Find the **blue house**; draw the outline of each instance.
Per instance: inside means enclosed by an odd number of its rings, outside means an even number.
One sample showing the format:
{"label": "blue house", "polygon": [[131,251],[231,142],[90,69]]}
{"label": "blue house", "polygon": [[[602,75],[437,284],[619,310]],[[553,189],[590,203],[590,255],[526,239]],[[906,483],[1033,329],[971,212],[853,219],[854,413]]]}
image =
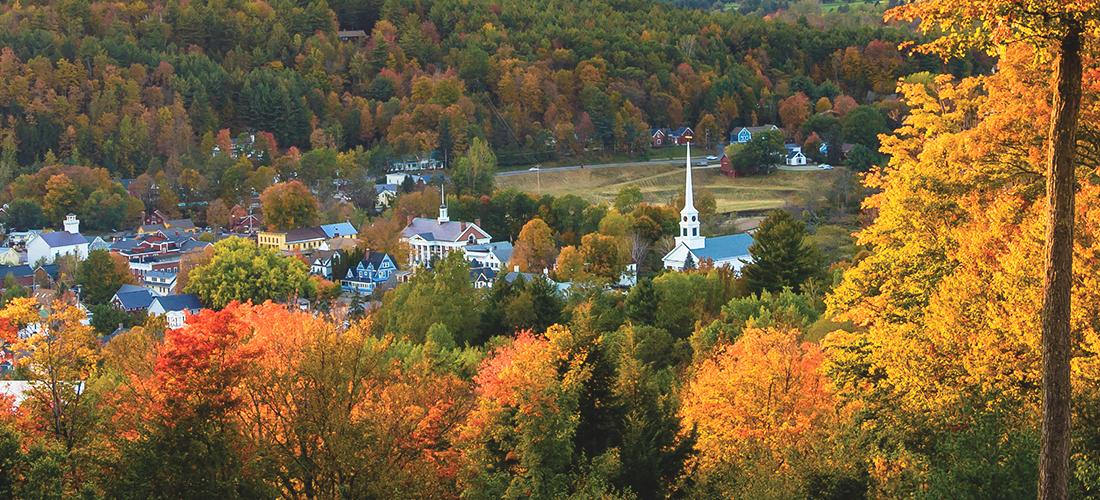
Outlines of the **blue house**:
{"label": "blue house", "polygon": [[731,132],[730,137],[730,142],[742,144],[750,142],[755,134],[756,135],[771,132],[778,132],[780,129],[776,126],[772,124],[754,127],[742,127]]}
{"label": "blue house", "polygon": [[341,282],[341,286],[344,291],[367,295],[371,294],[379,287],[391,279],[398,270],[392,257],[384,253],[372,252],[355,266],[349,269],[346,276]]}

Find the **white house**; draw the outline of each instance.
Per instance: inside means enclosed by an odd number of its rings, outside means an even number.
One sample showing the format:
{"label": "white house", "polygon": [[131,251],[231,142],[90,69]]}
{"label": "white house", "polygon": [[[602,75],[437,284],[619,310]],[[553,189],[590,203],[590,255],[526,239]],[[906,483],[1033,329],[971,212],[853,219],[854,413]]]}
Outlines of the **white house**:
{"label": "white house", "polygon": [[409,267],[430,267],[433,261],[444,257],[455,251],[463,251],[465,246],[489,244],[491,236],[474,223],[451,221],[448,216],[444,196],[437,219],[421,218],[413,218],[402,231],[400,240],[410,246]]}
{"label": "white house", "polygon": [[375,210],[380,212],[390,207],[398,196],[399,184],[378,184],[374,186],[376,194]]}
{"label": "white house", "polygon": [[803,166],[807,164],[807,157],[803,154],[801,146],[793,144],[786,144],[785,147],[786,151],[785,160],[786,165],[791,166]]}
{"label": "white house", "polygon": [[675,239],[675,247],[663,257],[664,268],[680,271],[696,267],[704,260],[712,261],[715,267],[727,267],[737,271],[752,260],[748,250],[753,240],[752,236],[746,233],[710,238],[704,237],[700,232],[699,214],[693,204],[692,170],[689,144],[687,156],[685,191],[685,204],[680,213],[679,234]]}
{"label": "white house", "polygon": [[148,271],[143,274],[142,279],[144,287],[155,295],[163,296],[172,295],[175,291],[178,273],[169,271]]}
{"label": "white house", "polygon": [[147,310],[149,315],[158,316],[165,316],[168,328],[173,329],[177,329],[186,326],[186,316],[189,314],[197,314],[202,308],[201,304],[197,296],[190,294],[180,294],[154,297]]}
{"label": "white house", "polygon": [[65,255],[75,255],[80,261],[87,258],[89,246],[88,240],[79,233],[79,221],[74,214],[68,214],[64,221],[64,231],[37,234],[27,244],[27,259],[28,263],[36,264],[41,262],[52,263],[59,257]]}
{"label": "white house", "polygon": [[497,272],[501,271],[509,261],[513,252],[513,245],[509,242],[493,242],[493,243],[474,245],[468,245],[464,249],[466,259],[470,264],[470,268],[488,268]]}

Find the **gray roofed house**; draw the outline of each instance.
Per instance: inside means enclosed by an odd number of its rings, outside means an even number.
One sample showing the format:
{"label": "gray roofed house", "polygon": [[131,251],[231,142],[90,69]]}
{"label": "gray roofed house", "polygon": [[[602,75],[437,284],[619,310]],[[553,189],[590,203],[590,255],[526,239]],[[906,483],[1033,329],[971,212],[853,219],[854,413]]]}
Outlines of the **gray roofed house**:
{"label": "gray roofed house", "polygon": [[150,290],[142,287],[131,285],[122,285],[111,300],[111,304],[120,309],[125,311],[132,312],[147,309],[155,297]]}
{"label": "gray roofed house", "polygon": [[90,241],[78,233],[74,234],[63,231],[57,231],[55,232],[43,233],[38,236],[51,248],[57,248],[69,246],[74,246],[83,244],[87,245]]}
{"label": "gray roofed house", "polygon": [[479,240],[489,236],[475,224],[465,222],[451,221],[441,222],[437,219],[421,218],[414,218],[402,232],[402,237],[408,238],[419,235],[430,241],[463,242],[472,239]]}
{"label": "gray roofed house", "polygon": [[97,237],[85,236],[86,239],[89,245],[89,251],[102,250],[110,250],[110,246],[102,237],[96,236]]}
{"label": "gray roofed house", "polygon": [[470,262],[472,267],[488,267],[496,271],[503,269],[510,260],[514,250],[512,243],[505,241],[500,242],[493,242],[485,244],[471,245],[464,247],[465,256],[467,261]]}

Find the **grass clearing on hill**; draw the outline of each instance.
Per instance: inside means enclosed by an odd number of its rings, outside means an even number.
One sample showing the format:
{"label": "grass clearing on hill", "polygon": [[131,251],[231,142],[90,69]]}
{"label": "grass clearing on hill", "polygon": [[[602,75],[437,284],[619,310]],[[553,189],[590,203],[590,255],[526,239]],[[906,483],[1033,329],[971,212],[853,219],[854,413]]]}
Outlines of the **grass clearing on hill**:
{"label": "grass clearing on hill", "polygon": [[[633,185],[639,187],[646,202],[654,203],[672,203],[682,194],[684,183],[683,166],[642,164],[619,167],[562,171],[547,171],[537,174],[533,172],[496,179],[499,188],[513,188],[535,194],[549,194],[555,196],[573,194],[594,202],[612,201],[620,189]],[[760,210],[804,205],[806,200],[823,198],[827,188],[842,170],[797,172],[789,171],[777,171],[767,176],[740,178],[726,177],[714,166],[695,169],[693,177],[696,191],[706,190],[714,194],[717,204],[717,211],[721,213]]]}

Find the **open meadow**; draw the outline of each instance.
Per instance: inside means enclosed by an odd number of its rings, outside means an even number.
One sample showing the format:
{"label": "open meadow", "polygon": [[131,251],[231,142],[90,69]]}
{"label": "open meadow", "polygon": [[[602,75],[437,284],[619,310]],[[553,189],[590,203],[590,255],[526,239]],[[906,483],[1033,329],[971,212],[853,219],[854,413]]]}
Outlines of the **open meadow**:
{"label": "open meadow", "polygon": [[[611,201],[622,188],[634,185],[639,187],[646,201],[653,203],[673,203],[683,192],[684,175],[683,166],[639,163],[613,168],[590,168],[575,170],[532,172],[497,179],[497,185],[502,188],[513,188],[532,193],[558,196],[573,194],[594,202]],[[824,198],[827,189],[838,175],[844,175],[843,170],[819,171],[777,171],[767,176],[732,178],[722,175],[715,164],[708,167],[695,167],[694,184],[697,191],[709,191],[715,195],[718,213],[743,212],[804,205],[809,201],[819,201]]]}

